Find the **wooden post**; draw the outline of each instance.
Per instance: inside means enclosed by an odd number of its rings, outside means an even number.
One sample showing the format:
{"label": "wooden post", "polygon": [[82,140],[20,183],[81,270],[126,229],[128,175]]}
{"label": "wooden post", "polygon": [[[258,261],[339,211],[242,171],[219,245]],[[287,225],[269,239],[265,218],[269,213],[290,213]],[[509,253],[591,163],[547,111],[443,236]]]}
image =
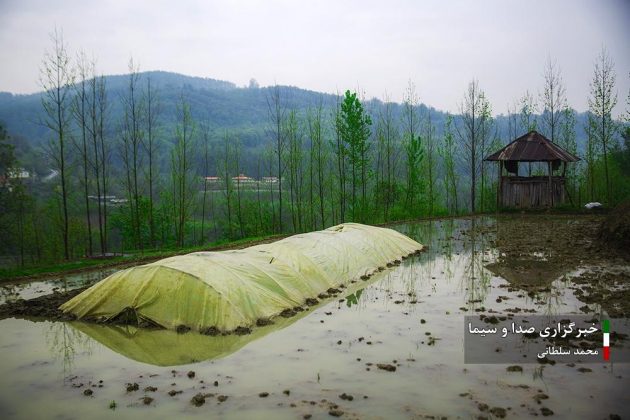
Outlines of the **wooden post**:
{"label": "wooden post", "polygon": [[548,161],[548,171],[549,177],[548,175],[549,182],[548,180],[549,188],[549,202],[552,208],[554,205],[553,195],[552,184],[552,165],[551,161]]}
{"label": "wooden post", "polygon": [[500,197],[502,193],[502,167],[503,163],[500,159],[498,162],[498,181],[497,190],[496,207],[496,211],[498,211],[500,206],[501,201]]}

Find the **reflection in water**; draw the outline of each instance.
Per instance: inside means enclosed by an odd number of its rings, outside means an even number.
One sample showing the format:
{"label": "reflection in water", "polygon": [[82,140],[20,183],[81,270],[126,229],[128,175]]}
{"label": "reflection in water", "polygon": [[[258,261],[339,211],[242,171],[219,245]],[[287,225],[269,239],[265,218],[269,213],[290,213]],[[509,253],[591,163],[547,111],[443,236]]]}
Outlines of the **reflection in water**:
{"label": "reflection in water", "polygon": [[[251,334],[241,335],[234,334],[211,336],[201,334],[192,331],[182,334],[172,330],[139,328],[134,326],[108,325],[89,323],[77,321],[62,325],[70,325],[74,330],[75,335],[80,335],[85,340],[93,339],[114,351],[128,358],[144,363],[160,366],[171,366],[187,364],[222,358],[235,352],[251,342],[259,339],[271,333],[285,328],[310,314],[312,310],[327,304],[337,298],[330,298],[290,318],[276,317],[273,324],[265,326],[253,328]],[[385,273],[372,276],[369,281],[358,283],[346,289],[347,295],[345,300],[348,307],[358,306],[365,286],[379,280],[383,280]],[[66,353],[69,359],[75,354],[71,350]]]}
{"label": "reflection in water", "polygon": [[90,286],[119,270],[116,268],[107,268],[107,269],[91,271],[54,277],[43,280],[35,281],[22,281],[10,283],[5,283],[0,286],[0,304],[17,300],[18,299],[29,299],[55,292],[65,292],[79,288]]}
{"label": "reflection in water", "polygon": [[56,358],[61,360],[64,376],[72,370],[74,359],[78,352],[87,354],[91,354],[93,342],[89,337],[70,327],[69,324],[61,322],[52,322],[45,334],[46,340],[49,350]]}
{"label": "reflection in water", "polygon": [[[275,325],[254,328],[251,335],[210,337],[192,333],[178,335],[171,331],[77,323],[53,324],[14,319],[0,320],[4,340],[0,344],[0,417],[45,418],[104,417],[112,400],[119,404],[114,416],[129,419],[148,414],[157,418],[201,417],[250,418],[299,418],[308,413],[314,417],[327,416],[329,404],[310,405],[309,401],[334,401],[348,418],[379,418],[478,417],[481,406],[510,408],[509,414],[517,419],[539,415],[543,406],[562,418],[600,418],[602,404],[611,413],[627,413],[627,400],[621,385],[630,373],[628,366],[619,364],[585,374],[579,366],[522,364],[522,373],[507,372],[505,365],[464,365],[463,359],[462,317],[474,308],[481,313],[508,313],[517,308],[540,313],[562,301],[561,313],[576,313],[585,304],[573,293],[571,277],[579,274],[577,269],[551,282],[550,290],[531,298],[518,286],[499,276],[492,276],[486,269],[505,258],[519,256],[520,242],[509,244],[510,222],[518,228],[522,218],[498,218],[503,238],[500,245],[503,257],[495,247],[498,227],[492,218],[465,219],[421,222],[422,227],[395,226],[429,247],[427,251],[377,275],[374,281],[358,281],[342,295],[289,319],[278,318]],[[206,389],[230,396],[227,404],[212,404],[210,399],[200,410],[191,406],[190,399],[217,379],[221,387]],[[158,387],[152,407],[145,407],[140,399],[142,391],[126,393],[124,383]],[[104,386],[87,399],[80,384],[97,383],[104,379]],[[559,259],[543,240],[536,258]],[[183,368],[159,368],[145,364],[169,366],[210,359],[214,361]],[[396,364],[396,373],[386,373],[369,366],[378,363]],[[75,380],[61,386],[61,369],[72,369]],[[341,393],[355,396],[352,402],[339,399]],[[188,369],[197,372],[194,381],[185,377]],[[549,398],[539,402],[535,397],[543,391]],[[171,390],[182,392],[174,397],[164,397]],[[270,393],[266,399],[257,397],[262,390]],[[485,300],[472,304],[467,302],[476,298]]]}
{"label": "reflection in water", "polygon": [[[399,269],[387,270],[374,276],[366,282],[357,282],[346,290],[345,305],[340,301],[337,306],[344,306],[360,312],[368,308],[385,293],[385,304],[391,302],[398,304],[404,302],[410,309],[417,302],[422,302],[446,286],[451,285],[462,295],[463,306],[472,311],[490,303],[486,301],[492,286],[492,273],[505,279],[514,286],[531,280],[529,272],[519,270],[520,266],[510,259],[500,257],[502,249],[494,247],[502,242],[496,237],[500,224],[494,218],[480,217],[467,219],[436,221],[396,226],[396,229],[427,246],[428,251],[404,261]],[[51,328],[51,337],[48,341],[52,351],[63,358],[65,368],[71,368],[77,345],[89,349],[90,337],[116,352],[136,361],[161,366],[172,366],[222,358],[237,351],[249,343],[288,326],[305,317],[318,307],[325,305],[336,299],[332,298],[291,318],[278,317],[272,325],[253,328],[252,333],[247,335],[207,336],[192,332],[180,334],[173,331],[140,329],[132,326],[116,326],[73,322],[68,324],[56,323]],[[561,301],[561,294],[553,287],[537,293],[537,305],[545,301],[551,313]],[[538,270],[543,283],[556,279],[562,273]],[[377,281],[376,287],[366,287]]]}

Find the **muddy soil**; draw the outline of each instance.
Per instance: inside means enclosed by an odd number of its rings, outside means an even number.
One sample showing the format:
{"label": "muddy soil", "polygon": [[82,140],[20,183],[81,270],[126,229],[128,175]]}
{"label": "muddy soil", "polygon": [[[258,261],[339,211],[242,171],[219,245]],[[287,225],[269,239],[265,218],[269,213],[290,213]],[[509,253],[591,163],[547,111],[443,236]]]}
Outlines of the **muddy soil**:
{"label": "muddy soil", "polygon": [[[513,289],[521,289],[532,297],[541,292],[548,292],[552,281],[564,275],[573,281],[576,296],[585,303],[598,304],[613,318],[630,317],[630,256],[627,248],[614,241],[608,241],[601,233],[606,220],[605,216],[600,215],[580,216],[567,216],[521,215],[516,223],[497,223],[494,243],[500,254],[497,262],[485,265],[487,269],[509,281]],[[482,234],[488,232],[468,232]]]}
{"label": "muddy soil", "polygon": [[57,292],[50,294],[27,300],[20,299],[14,302],[9,302],[0,306],[0,319],[4,319],[9,317],[22,318],[43,318],[48,320],[69,321],[76,319],[72,314],[64,314],[58,307],[83,291],[87,288],[80,288],[64,292]]}

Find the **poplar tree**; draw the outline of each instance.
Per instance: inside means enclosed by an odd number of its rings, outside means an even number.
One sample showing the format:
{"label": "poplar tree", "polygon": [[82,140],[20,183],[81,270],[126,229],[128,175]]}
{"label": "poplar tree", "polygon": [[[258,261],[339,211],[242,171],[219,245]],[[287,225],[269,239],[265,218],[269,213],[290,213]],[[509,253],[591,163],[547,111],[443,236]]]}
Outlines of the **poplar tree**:
{"label": "poplar tree", "polygon": [[617,103],[617,94],[614,90],[616,79],[616,75],[614,69],[614,63],[606,49],[603,47],[595,63],[593,78],[590,85],[589,110],[593,116],[591,120],[592,134],[601,147],[603,155],[603,159],[605,178],[607,203],[611,206],[612,202],[611,184],[609,177],[608,159],[609,145],[613,138],[615,131],[615,123],[612,118],[611,112]]}
{"label": "poplar tree", "polygon": [[67,167],[67,142],[70,136],[70,129],[72,90],[75,79],[75,72],[71,65],[62,33],[56,29],[50,37],[53,45],[51,50],[45,54],[41,69],[40,83],[44,91],[42,98],[42,103],[45,113],[43,124],[53,133],[50,149],[51,156],[59,171],[62,208],[62,229],[64,260],[70,260],[69,243],[69,226],[68,201],[69,191]]}

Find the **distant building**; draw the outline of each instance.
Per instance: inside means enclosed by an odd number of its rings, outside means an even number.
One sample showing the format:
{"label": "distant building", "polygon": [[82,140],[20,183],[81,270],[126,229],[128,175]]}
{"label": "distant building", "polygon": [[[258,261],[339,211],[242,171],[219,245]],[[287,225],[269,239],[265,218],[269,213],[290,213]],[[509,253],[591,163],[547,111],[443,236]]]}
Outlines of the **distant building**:
{"label": "distant building", "polygon": [[23,168],[12,168],[7,171],[8,178],[11,179],[19,179],[26,180],[31,178],[31,173],[27,170]]}
{"label": "distant building", "polygon": [[206,182],[211,183],[217,183],[221,181],[221,178],[217,176],[209,176],[205,177]]}
{"label": "distant building", "polygon": [[265,177],[262,177],[261,181],[264,183],[276,183],[278,182],[278,178],[274,176],[269,176]]}
{"label": "distant building", "polygon": [[238,176],[232,177],[232,181],[238,183],[251,183],[256,182],[254,179],[243,174],[239,174]]}

